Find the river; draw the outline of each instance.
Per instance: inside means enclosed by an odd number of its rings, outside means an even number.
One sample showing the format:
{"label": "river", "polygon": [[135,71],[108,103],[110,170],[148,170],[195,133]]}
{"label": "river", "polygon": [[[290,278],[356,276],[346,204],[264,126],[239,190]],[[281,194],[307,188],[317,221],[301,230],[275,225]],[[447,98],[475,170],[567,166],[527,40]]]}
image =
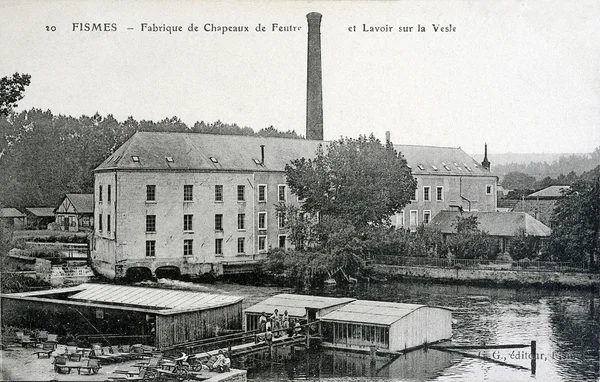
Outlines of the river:
{"label": "river", "polygon": [[[363,299],[447,306],[453,310],[453,344],[473,345],[478,344],[508,344],[537,342],[536,375],[531,374],[530,348],[480,352],[476,349],[468,353],[485,355],[504,364],[431,349],[416,351],[397,358],[378,356],[374,363],[366,356],[349,352],[285,347],[273,349],[273,354],[257,353],[234,359],[233,366],[248,370],[248,379],[258,381],[312,380],[345,381],[349,380],[372,381],[545,381],[600,381],[599,341],[600,327],[600,299],[598,292],[528,288],[494,288],[394,281],[347,289],[341,288],[322,292],[322,295],[353,297]],[[256,287],[234,284],[219,284],[204,286],[196,284],[198,288],[245,296],[244,307],[249,306],[271,295],[291,291],[270,287]]]}

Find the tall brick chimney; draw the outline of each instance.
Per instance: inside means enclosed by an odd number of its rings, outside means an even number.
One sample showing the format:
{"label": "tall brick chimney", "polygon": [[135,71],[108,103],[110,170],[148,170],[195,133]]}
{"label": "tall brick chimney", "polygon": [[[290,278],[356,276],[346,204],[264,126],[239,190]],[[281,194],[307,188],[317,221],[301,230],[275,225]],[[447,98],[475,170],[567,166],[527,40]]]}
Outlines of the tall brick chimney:
{"label": "tall brick chimney", "polygon": [[307,101],[306,124],[306,139],[315,140],[323,140],[323,116],[322,83],[321,52],[320,26],[322,15],[315,12],[307,14],[308,28],[308,44],[307,67]]}

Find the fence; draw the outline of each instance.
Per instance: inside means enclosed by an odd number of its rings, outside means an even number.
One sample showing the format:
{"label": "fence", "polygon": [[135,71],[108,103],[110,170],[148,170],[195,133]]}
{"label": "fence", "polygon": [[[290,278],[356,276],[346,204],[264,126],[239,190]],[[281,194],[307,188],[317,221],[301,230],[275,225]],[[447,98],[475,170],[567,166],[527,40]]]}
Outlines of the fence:
{"label": "fence", "polygon": [[474,259],[455,259],[437,258],[384,255],[374,255],[372,261],[377,264],[401,266],[418,266],[448,268],[473,269],[505,270],[520,271],[559,272],[590,272],[586,263],[561,262],[543,261],[532,261],[526,260],[512,261]]}
{"label": "fence", "polygon": [[26,246],[33,251],[33,257],[50,257],[73,258],[88,258],[89,247],[88,244],[80,243],[71,243],[49,242],[36,242],[26,241]]}

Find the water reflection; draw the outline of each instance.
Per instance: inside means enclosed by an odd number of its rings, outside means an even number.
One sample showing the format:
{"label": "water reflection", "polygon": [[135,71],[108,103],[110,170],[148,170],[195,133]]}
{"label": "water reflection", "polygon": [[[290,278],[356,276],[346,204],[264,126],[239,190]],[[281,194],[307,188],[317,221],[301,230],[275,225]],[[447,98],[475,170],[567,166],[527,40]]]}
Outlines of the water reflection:
{"label": "water reflection", "polygon": [[[365,299],[448,306],[454,310],[453,344],[484,344],[529,343],[533,340],[537,341],[538,363],[535,377],[527,370],[521,370],[482,360],[433,350],[415,352],[399,358],[378,357],[374,363],[365,355],[328,350],[323,351],[285,348],[274,350],[273,359],[267,354],[254,354],[238,361],[240,366],[248,369],[249,380],[333,379],[346,380],[351,378],[401,381],[410,380],[432,380],[436,381],[475,380],[505,381],[534,380],[597,381],[600,377],[599,346],[599,299],[597,293],[578,291],[528,289],[506,289],[421,283],[387,282],[350,290],[326,291],[327,295],[349,296]],[[473,355],[482,354],[524,368],[530,369],[529,348],[492,351],[471,351]]]}

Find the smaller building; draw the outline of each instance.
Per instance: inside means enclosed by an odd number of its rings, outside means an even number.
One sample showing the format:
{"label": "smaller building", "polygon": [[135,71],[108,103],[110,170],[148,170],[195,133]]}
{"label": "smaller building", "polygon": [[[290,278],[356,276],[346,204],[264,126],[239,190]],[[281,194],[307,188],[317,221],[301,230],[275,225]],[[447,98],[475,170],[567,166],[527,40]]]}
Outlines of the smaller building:
{"label": "smaller building", "polygon": [[162,349],[175,345],[218,335],[223,330],[242,330],[242,297],[198,292],[104,284],[83,284],[75,287],[23,293],[1,294],[2,324],[35,329],[44,329],[60,335],[72,335],[80,338],[101,333],[110,336],[115,343],[126,343],[144,342]]}
{"label": "smaller building", "polygon": [[272,315],[276,308],[281,315],[287,310],[290,318],[301,319],[313,322],[333,310],[356,300],[352,298],[338,298],[291,294],[278,294],[263,301],[244,310],[244,319],[247,331],[258,330],[260,317],[264,312],[268,316]]}
{"label": "smaller building", "polygon": [[391,352],[406,351],[421,347],[430,344],[450,339],[452,335],[452,316],[451,309],[413,304],[358,300],[340,307],[320,317],[322,327],[323,345],[332,347],[356,350],[366,350],[373,346],[380,350],[386,350]]}
{"label": "smaller building", "polygon": [[25,224],[26,215],[21,212],[15,208],[0,208],[0,224],[1,224],[7,227],[22,228]]}
{"label": "smaller building", "polygon": [[569,186],[551,186],[533,193],[526,196],[515,204],[513,211],[520,212],[524,212],[529,214],[549,227],[553,227],[551,223],[556,202],[563,196],[563,192],[569,189]]}
{"label": "smaller building", "polygon": [[509,249],[511,239],[521,234],[543,238],[551,235],[551,229],[525,212],[472,212],[442,211],[432,219],[431,225],[440,230],[443,235],[456,234],[455,222],[459,216],[465,217],[476,216],[478,224],[478,229],[483,231],[490,235],[499,239],[500,249],[504,251]]}
{"label": "smaller building", "polygon": [[93,229],[94,223],[94,194],[66,194],[59,206],[54,211],[56,218],[56,222],[61,230],[78,232],[76,231],[89,230]]}
{"label": "smaller building", "polygon": [[26,209],[26,226],[31,229],[35,229],[42,230],[47,229],[49,224],[55,221],[54,208],[50,207],[31,207]]}

